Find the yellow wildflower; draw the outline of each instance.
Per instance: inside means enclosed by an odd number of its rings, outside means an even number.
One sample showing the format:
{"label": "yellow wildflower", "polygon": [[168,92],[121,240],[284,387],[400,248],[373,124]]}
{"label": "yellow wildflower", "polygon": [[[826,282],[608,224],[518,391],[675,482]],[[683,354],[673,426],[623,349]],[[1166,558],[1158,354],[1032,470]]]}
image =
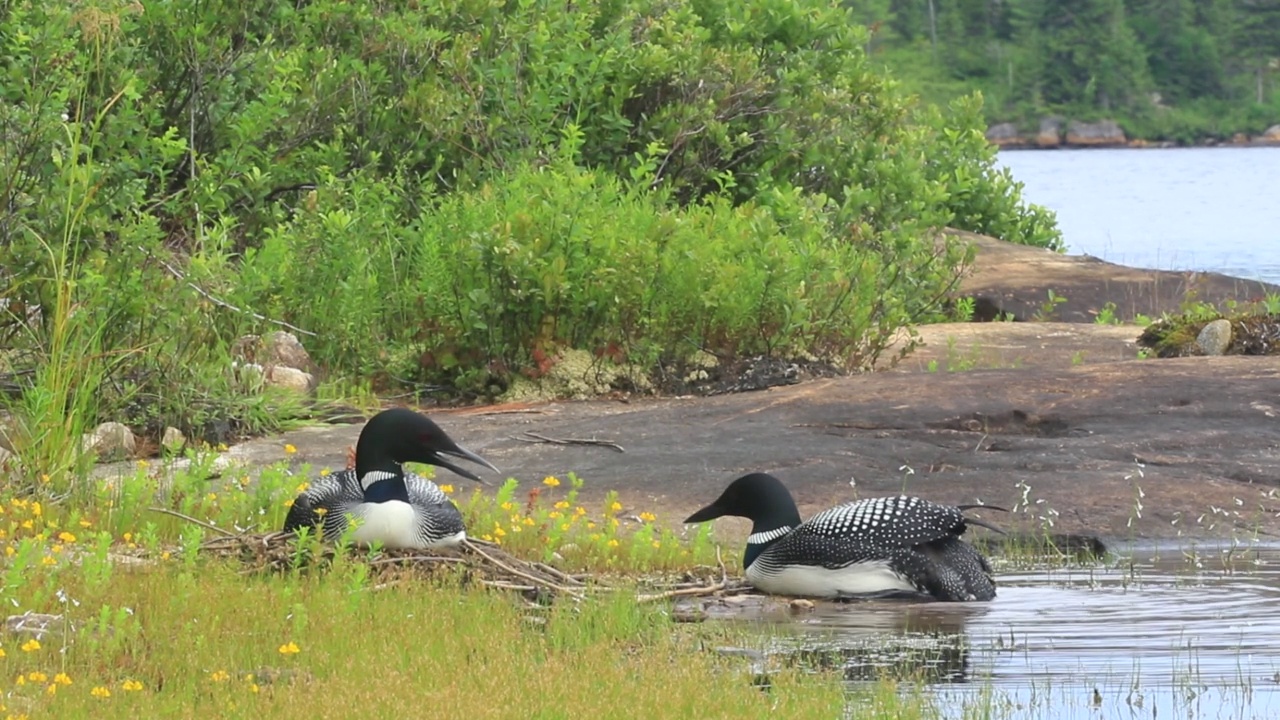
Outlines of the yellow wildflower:
{"label": "yellow wildflower", "polygon": [[502,503],[500,507],[505,511],[511,512],[515,507],[514,503],[510,501],[505,501],[507,502]]}
{"label": "yellow wildflower", "polygon": [[42,647],[38,639],[32,638],[23,643],[20,647],[25,652],[33,652],[38,650]]}
{"label": "yellow wildflower", "polygon": [[585,508],[581,506],[577,506],[574,511],[575,516],[584,516],[587,512]]}
{"label": "yellow wildflower", "polygon": [[164,551],[161,555],[161,560],[169,560],[172,554],[168,551]]}
{"label": "yellow wildflower", "polygon": [[21,686],[26,684],[26,679],[24,675],[19,675],[13,683],[17,686]]}
{"label": "yellow wildflower", "polygon": [[217,498],[217,493],[211,492],[206,495],[208,501],[212,502],[216,502]]}
{"label": "yellow wildflower", "polygon": [[22,528],[28,530],[33,530],[33,521],[29,519],[22,521],[21,526]]}
{"label": "yellow wildflower", "polygon": [[557,509],[562,509],[560,510],[566,509],[570,507],[570,503],[566,501],[562,500],[555,503],[554,506]]}
{"label": "yellow wildflower", "polygon": [[326,476],[331,474],[332,470],[327,467],[323,467],[320,472],[321,476]]}
{"label": "yellow wildflower", "polygon": [[50,475],[46,474],[42,474],[41,479],[42,483],[47,484],[52,481]]}
{"label": "yellow wildflower", "polygon": [[83,528],[88,528],[92,527],[92,522],[85,519],[80,519],[78,525]]}
{"label": "yellow wildflower", "polygon": [[53,681],[56,684],[65,685],[69,685],[73,683],[71,679],[66,673],[59,672],[54,676]]}
{"label": "yellow wildflower", "polygon": [[11,546],[6,546],[5,551],[6,556],[12,557],[16,553],[15,549]]}
{"label": "yellow wildflower", "polygon": [[51,547],[51,553],[58,554],[62,553],[64,549],[64,545],[59,543],[55,544]]}
{"label": "yellow wildflower", "polygon": [[58,534],[58,539],[64,543],[70,544],[75,543],[77,539],[75,535],[67,531],[63,531]]}
{"label": "yellow wildflower", "polygon": [[250,692],[254,693],[258,693],[260,689],[258,684],[254,683],[249,686],[249,688]]}
{"label": "yellow wildflower", "polygon": [[563,533],[563,531],[568,531],[570,527],[570,523],[563,523],[560,525],[560,529]]}
{"label": "yellow wildflower", "polygon": [[297,452],[297,448],[293,444],[286,443],[284,446],[284,452],[289,455],[293,455]]}
{"label": "yellow wildflower", "polygon": [[489,534],[485,534],[481,536],[481,539],[487,542],[493,542],[493,536]]}
{"label": "yellow wildflower", "polygon": [[292,507],[294,503],[294,499],[289,499],[285,500],[284,505],[287,508]]}
{"label": "yellow wildflower", "polygon": [[596,523],[592,521],[588,521],[587,523],[587,527],[590,531],[590,529],[595,529],[597,525],[596,524]]}
{"label": "yellow wildflower", "polygon": [[607,544],[610,547],[617,547],[619,546],[619,542],[615,537],[614,539],[610,539]]}
{"label": "yellow wildflower", "polygon": [[90,693],[93,697],[105,699],[111,697],[111,693],[108,688],[101,686],[97,686],[92,689]]}
{"label": "yellow wildflower", "polygon": [[328,513],[328,509],[324,507],[318,507],[314,509],[315,514],[323,516]]}
{"label": "yellow wildflower", "polygon": [[493,533],[495,537],[500,538],[506,535],[506,531],[499,527],[495,527],[494,531]]}
{"label": "yellow wildflower", "polygon": [[37,501],[31,503],[31,514],[38,517],[42,515],[42,508],[40,503]]}
{"label": "yellow wildflower", "polygon": [[228,446],[224,443],[219,443],[217,446],[217,450],[220,452],[224,452],[228,450]]}
{"label": "yellow wildflower", "polygon": [[44,683],[48,678],[45,673],[38,671],[32,671],[27,676],[27,680],[34,683]]}
{"label": "yellow wildflower", "polygon": [[622,510],[622,506],[619,501],[614,501],[610,506],[609,510],[613,512],[617,512]]}
{"label": "yellow wildflower", "polygon": [[527,526],[531,526],[535,525],[535,520],[531,517],[525,517],[522,521],[523,524]]}
{"label": "yellow wildflower", "polygon": [[49,684],[46,689],[46,694],[51,696],[56,694],[58,687],[56,684]]}
{"label": "yellow wildflower", "polygon": [[126,691],[141,691],[143,688],[142,682],[131,679],[126,679],[122,685],[122,689]]}
{"label": "yellow wildflower", "polygon": [[646,511],[639,514],[639,519],[643,522],[652,522],[656,519],[655,515]]}
{"label": "yellow wildflower", "polygon": [[225,670],[218,670],[211,673],[210,678],[214,682],[224,682],[228,680],[230,676]]}
{"label": "yellow wildflower", "polygon": [[548,476],[543,479],[542,483],[549,487],[557,487],[561,484],[559,480],[553,476]]}
{"label": "yellow wildflower", "polygon": [[653,541],[652,542],[652,547],[656,549],[660,549],[661,545],[660,541],[655,540]]}
{"label": "yellow wildflower", "polygon": [[562,513],[552,510],[548,515],[548,517],[553,519],[562,517]]}
{"label": "yellow wildflower", "polygon": [[291,641],[286,644],[280,646],[278,651],[284,655],[296,654],[300,652],[299,646],[295,642]]}
{"label": "yellow wildflower", "polygon": [[144,459],[139,459],[136,464],[139,469],[147,469],[149,466],[149,462]]}
{"label": "yellow wildflower", "polygon": [[0,658],[2,658],[6,656],[5,652],[3,648],[0,648]]}
{"label": "yellow wildflower", "polygon": [[300,494],[306,492],[310,487],[310,483],[305,481],[297,485],[296,492]]}
{"label": "yellow wildflower", "polygon": [[132,542],[133,538],[133,534],[130,532],[126,532],[122,535],[122,539],[127,542]]}
{"label": "yellow wildflower", "polygon": [[447,485],[442,485],[438,486],[441,491],[446,494],[452,494],[454,491],[454,486],[450,484],[445,484]]}

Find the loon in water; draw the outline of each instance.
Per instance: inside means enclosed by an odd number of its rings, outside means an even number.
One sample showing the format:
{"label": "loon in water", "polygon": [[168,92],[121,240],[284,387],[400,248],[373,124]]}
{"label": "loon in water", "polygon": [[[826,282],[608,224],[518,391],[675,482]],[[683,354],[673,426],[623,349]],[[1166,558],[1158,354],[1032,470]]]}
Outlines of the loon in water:
{"label": "loon in water", "polygon": [[840,505],[819,513],[803,523],[791,494],[776,477],[763,473],[752,473],[736,479],[717,500],[688,517],[687,523],[704,522],[727,515],[749,518],[753,523],[743,561],[746,577],[753,587],[770,594],[842,599],[862,597],[925,596],[944,601],[985,601],[993,599],[997,591],[988,561],[960,537],[970,524],[1004,533],[997,528],[961,512],[976,507],[1003,510],[992,506],[947,506],[908,496],[874,498]]}
{"label": "loon in water", "polygon": [[483,484],[479,476],[450,462],[445,456],[468,460],[498,472],[496,466],[457,444],[429,418],[406,408],[394,408],[376,414],[363,428],[356,446],[355,469],[334,473],[317,480],[295,500],[288,513],[283,530],[291,533],[305,527],[320,527],[325,540],[337,541],[348,529],[350,516],[358,521],[351,540],[364,547],[379,542],[385,547],[423,549],[461,545],[466,536],[460,511],[435,483],[417,474],[404,472],[402,462],[416,462],[438,466]]}

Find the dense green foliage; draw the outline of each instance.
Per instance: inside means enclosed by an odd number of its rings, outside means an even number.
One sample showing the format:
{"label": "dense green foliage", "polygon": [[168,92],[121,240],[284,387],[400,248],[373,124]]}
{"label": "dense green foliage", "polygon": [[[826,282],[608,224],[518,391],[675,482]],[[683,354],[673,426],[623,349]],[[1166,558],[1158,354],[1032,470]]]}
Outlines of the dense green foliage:
{"label": "dense green foliage", "polygon": [[[0,241],[7,313],[3,327],[11,394],[32,422],[90,397],[101,411],[156,430],[165,423],[199,431],[209,421],[266,422],[278,412],[232,374],[226,348],[240,333],[275,330],[261,315],[309,330],[302,339],[332,376],[392,382],[442,382],[482,389],[564,346],[598,352],[603,361],[675,361],[699,348],[726,355],[811,352],[859,367],[875,357],[896,327],[927,316],[953,281],[964,253],[937,243],[936,229],[950,225],[1046,247],[1059,243],[1051,215],[1021,203],[1018,186],[993,166],[977,102],[963,98],[944,112],[919,106],[874,71],[862,52],[868,35],[842,9],[814,0],[563,3],[462,0],[417,3],[275,2],[144,3],[100,0],[83,3],[0,3]],[[54,366],[52,395],[25,373]]]}
{"label": "dense green foliage", "polygon": [[845,0],[855,17],[876,29],[868,46],[873,61],[888,65],[908,87],[937,102],[980,89],[987,101],[986,114],[990,121],[1017,121],[1032,129],[1041,116],[1056,114],[1085,119],[1107,116],[1120,120],[1131,137],[1185,141],[1228,137],[1237,132],[1255,134],[1280,121],[1280,0],[940,0]]}

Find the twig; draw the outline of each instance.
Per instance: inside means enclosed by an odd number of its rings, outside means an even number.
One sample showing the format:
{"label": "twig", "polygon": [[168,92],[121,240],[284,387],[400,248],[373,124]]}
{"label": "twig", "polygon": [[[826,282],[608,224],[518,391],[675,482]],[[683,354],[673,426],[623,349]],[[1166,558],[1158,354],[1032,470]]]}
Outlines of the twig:
{"label": "twig", "polygon": [[529,437],[511,436],[513,439],[524,442],[538,444],[577,445],[591,445],[608,447],[619,452],[626,452],[622,446],[614,442],[594,439],[578,439],[574,438],[566,439],[549,437],[525,430],[524,435]]}
{"label": "twig", "polygon": [[150,507],[149,510],[177,517],[221,534],[226,537],[237,537],[237,534],[232,532],[173,510],[157,507]]}
{"label": "twig", "polygon": [[542,585],[573,596],[581,600],[581,596],[576,591],[533,576],[511,567],[489,554],[468,539],[463,543],[490,562],[513,575],[532,582],[536,585]]}
{"label": "twig", "polygon": [[717,545],[717,559],[721,572],[721,580],[716,584],[695,587],[678,589],[647,595],[641,595],[637,597],[637,603],[647,603],[679,597],[698,596],[708,595],[725,590],[728,584],[727,571],[721,556],[721,550]]}
{"label": "twig", "polygon": [[544,563],[538,562],[533,564],[537,569],[561,580],[567,582],[582,586],[584,582],[578,578],[568,574]]}
{"label": "twig", "polygon": [[183,273],[158,257],[153,256],[143,248],[139,247],[141,251],[146,252],[158,262],[176,278],[183,281],[192,289],[216,305],[240,313],[250,315],[256,319],[275,324],[305,335],[315,337],[316,333],[300,328],[287,322],[266,317],[258,313],[235,306],[211,294],[187,279]]}

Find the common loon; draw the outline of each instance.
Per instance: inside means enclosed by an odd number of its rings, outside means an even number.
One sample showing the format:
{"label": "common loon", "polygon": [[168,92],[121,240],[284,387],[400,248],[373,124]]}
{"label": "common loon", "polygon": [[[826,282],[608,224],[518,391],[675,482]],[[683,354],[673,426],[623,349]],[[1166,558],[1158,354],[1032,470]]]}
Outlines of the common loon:
{"label": "common loon", "polygon": [[392,408],[376,414],[361,431],[356,448],[355,469],[333,473],[320,478],[296,498],[285,519],[284,532],[294,532],[305,527],[321,527],[325,540],[336,541],[348,529],[350,515],[359,521],[351,540],[365,547],[379,541],[384,547],[424,549],[459,545],[466,536],[460,511],[437,485],[424,477],[403,471],[403,462],[417,462],[443,467],[472,480],[483,483],[477,475],[450,462],[444,456],[470,460],[497,472],[497,468],[476,454],[458,445],[429,418],[406,408]]}
{"label": "common loon", "polygon": [[743,560],[747,581],[761,591],[772,594],[841,599],[860,597],[927,596],[944,601],[987,601],[995,597],[996,587],[988,561],[960,537],[970,524],[1004,532],[980,520],[963,516],[962,510],[983,506],[944,506],[915,497],[903,496],[875,498],[839,505],[819,513],[802,523],[792,495],[776,477],[765,473],[752,473],[736,479],[716,501],[691,515],[686,523],[704,522],[727,515],[749,518],[753,523]]}

